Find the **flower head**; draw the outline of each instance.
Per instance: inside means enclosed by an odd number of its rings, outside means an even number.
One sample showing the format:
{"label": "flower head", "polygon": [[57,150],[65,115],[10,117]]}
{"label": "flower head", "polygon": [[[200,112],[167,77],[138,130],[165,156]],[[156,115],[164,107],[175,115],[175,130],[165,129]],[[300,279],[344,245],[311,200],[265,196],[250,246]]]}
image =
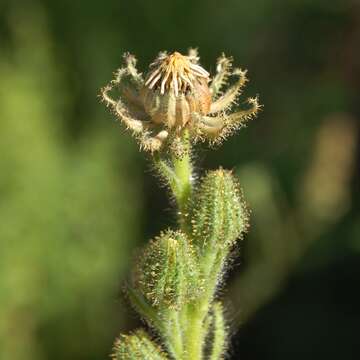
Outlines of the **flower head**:
{"label": "flower head", "polygon": [[[133,55],[125,54],[126,67],[119,69],[116,79],[104,88],[102,92],[103,99],[114,111],[127,127],[133,131],[140,142],[141,147],[152,152],[167,148],[174,149],[174,144],[179,143],[179,139],[184,131],[188,132],[192,141],[207,140],[211,143],[219,143],[236,129],[242,127],[248,119],[256,115],[260,107],[256,98],[247,99],[247,108],[243,110],[231,111],[238,99],[247,80],[245,71],[238,68],[232,69],[231,59],[222,55],[218,60],[215,73],[213,77],[200,65],[197,50],[190,49],[188,55],[183,55],[178,52],[171,53],[161,52],[155,60],[149,67],[149,71],[144,80],[142,76],[136,69],[136,61]],[[116,86],[120,91],[121,97],[115,101],[108,93]],[[227,90],[223,91],[224,86],[230,77],[238,79]]]}

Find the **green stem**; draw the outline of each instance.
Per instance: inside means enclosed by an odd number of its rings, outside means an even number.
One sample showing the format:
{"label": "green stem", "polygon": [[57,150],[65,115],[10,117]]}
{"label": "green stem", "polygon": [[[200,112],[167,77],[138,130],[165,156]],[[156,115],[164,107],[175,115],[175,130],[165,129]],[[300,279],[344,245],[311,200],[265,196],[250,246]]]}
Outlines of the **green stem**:
{"label": "green stem", "polygon": [[[211,305],[223,267],[223,262],[218,260],[219,253],[214,252],[204,258],[205,262],[203,269],[203,273],[206,279],[207,279],[206,288],[203,295],[196,304],[189,304],[186,315],[187,319],[184,348],[186,352],[185,355],[185,359],[202,359],[203,348],[208,330],[206,324],[206,319],[209,313]],[[215,344],[216,353],[218,350],[219,344]],[[221,342],[218,337],[217,342]]]}
{"label": "green stem", "polygon": [[[167,317],[171,325],[169,327],[166,332],[166,338],[174,358],[178,360],[202,360],[205,340],[208,330],[206,323],[206,319],[209,314],[210,309],[223,263],[217,263],[219,253],[208,249],[202,260],[202,271],[207,281],[206,288],[203,295],[197,302],[189,304],[179,313],[169,313]],[[180,158],[177,154],[172,153],[170,158],[166,158],[162,155],[158,155],[154,158],[155,164],[158,170],[168,183],[177,203],[178,211],[178,221],[181,228],[185,233],[189,233],[187,214],[188,202],[192,192],[192,169],[190,145],[188,133],[184,132],[181,139],[181,145],[183,150],[183,154]],[[218,345],[214,348],[218,349]]]}
{"label": "green stem", "polygon": [[214,335],[212,346],[211,354],[209,360],[217,360],[222,359],[225,351],[226,339],[226,328],[223,313],[222,305],[218,302],[213,305],[213,331]]}
{"label": "green stem", "polygon": [[178,221],[181,228],[186,234],[188,231],[186,215],[187,203],[192,191],[192,172],[193,170],[191,160],[191,146],[188,132],[184,131],[180,140],[183,151],[183,155],[181,156],[172,152],[169,160],[158,154],[154,156],[155,166],[163,177],[168,183],[177,203],[178,211]]}
{"label": "green stem", "polygon": [[[173,151],[168,158],[162,154],[154,154],[154,160],[155,166],[161,175],[167,182],[176,201],[178,212],[178,222],[181,229],[188,234],[189,230],[187,222],[187,209],[188,203],[192,190],[192,179],[191,146],[188,132],[184,131],[181,135],[180,143],[182,156],[177,155]],[[194,316],[188,314],[187,307],[180,312],[174,311],[169,311],[166,316],[170,324],[165,331],[164,335],[169,349],[176,360],[183,360],[186,358],[196,360],[201,360],[201,350],[203,342],[196,333],[189,337],[194,337],[190,345],[191,349],[186,349],[183,337],[188,329],[197,329],[201,328],[202,318],[200,319],[194,312]],[[190,358],[185,354],[191,354]]]}
{"label": "green stem", "polygon": [[163,335],[166,339],[167,345],[174,358],[177,360],[182,360],[183,347],[182,330],[181,325],[179,319],[179,313],[176,311],[169,311],[166,317],[168,320],[168,326],[165,334]]}
{"label": "green stem", "polygon": [[203,349],[204,341],[206,334],[206,327],[204,323],[205,316],[207,315],[208,304],[203,301],[199,301],[198,303],[189,305],[187,309],[187,316],[188,320],[186,330],[186,334],[185,338],[186,340],[184,348],[184,359],[191,360],[201,360],[203,357]]}
{"label": "green stem", "polygon": [[186,210],[187,202],[191,194],[192,186],[192,174],[191,151],[189,137],[188,133],[184,132],[181,140],[184,151],[184,153],[180,158],[172,153],[172,161],[175,175],[178,180],[178,188],[175,195],[179,211],[183,216]]}

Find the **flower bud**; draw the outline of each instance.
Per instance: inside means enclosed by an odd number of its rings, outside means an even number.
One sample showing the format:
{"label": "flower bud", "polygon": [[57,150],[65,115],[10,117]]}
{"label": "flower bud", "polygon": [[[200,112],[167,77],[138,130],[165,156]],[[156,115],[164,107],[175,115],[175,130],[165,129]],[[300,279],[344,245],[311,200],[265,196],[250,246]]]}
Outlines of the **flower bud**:
{"label": "flower bud", "polygon": [[201,182],[199,190],[195,197],[190,210],[191,218],[191,225],[194,242],[200,249],[211,248],[225,249],[230,247],[242,234],[247,229],[249,215],[237,180],[230,171],[220,169],[215,171],[209,171],[204,177]]}
{"label": "flower bud", "polygon": [[168,230],[152,241],[146,248],[139,260],[133,278],[135,288],[139,289],[145,298],[154,306],[158,308],[165,307],[179,308],[184,304],[196,298],[201,289],[199,286],[199,277],[197,261],[194,249],[185,235],[181,232]]}
{"label": "flower bud", "polygon": [[115,360],[136,360],[140,359],[155,360],[164,360],[168,358],[162,353],[160,348],[150,340],[147,334],[141,330],[137,330],[134,334],[130,335],[121,335],[114,345],[114,353],[111,357]]}

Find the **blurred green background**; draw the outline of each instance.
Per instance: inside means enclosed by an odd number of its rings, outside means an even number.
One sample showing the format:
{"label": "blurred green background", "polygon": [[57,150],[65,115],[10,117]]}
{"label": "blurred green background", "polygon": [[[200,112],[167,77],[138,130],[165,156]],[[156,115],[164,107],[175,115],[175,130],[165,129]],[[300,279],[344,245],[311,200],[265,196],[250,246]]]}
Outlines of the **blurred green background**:
{"label": "blurred green background", "polygon": [[125,51],[135,53],[143,70],[160,50],[185,50],[190,46],[199,48],[202,66],[214,72],[216,58],[223,52],[234,57],[234,63],[249,70],[248,97],[259,93],[264,109],[255,121],[215,151],[202,147],[197,150],[198,172],[221,165],[235,170],[239,176],[252,212],[250,233],[243,242],[222,295],[227,303],[229,322],[234,335],[230,352],[232,359],[357,359],[359,354],[360,295],[357,289],[360,278],[359,149],[360,85],[360,4],[358,0],[246,0],[140,1],[1,0],[0,8],[0,360],[103,359],[108,357],[114,339],[120,331],[128,331],[141,323],[123,299],[121,290],[134,253],[141,244],[175,221],[165,189],[159,186],[149,163],[133,141],[98,100],[99,88],[110,80]]}

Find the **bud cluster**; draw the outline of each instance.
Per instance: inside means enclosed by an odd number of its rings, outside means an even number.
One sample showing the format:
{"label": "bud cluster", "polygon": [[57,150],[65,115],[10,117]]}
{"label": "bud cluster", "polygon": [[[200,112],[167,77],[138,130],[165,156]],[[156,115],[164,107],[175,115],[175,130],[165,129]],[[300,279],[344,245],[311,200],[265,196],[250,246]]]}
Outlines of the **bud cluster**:
{"label": "bud cluster", "polygon": [[[203,321],[208,320],[208,331],[213,339],[214,353],[219,355],[213,359],[221,359],[227,342],[225,322],[221,303],[216,302],[212,305],[216,289],[221,281],[229,251],[246,230],[248,226],[248,211],[243,200],[242,192],[237,180],[231,172],[221,169],[207,172],[198,185],[198,189],[189,200],[187,218],[184,230],[166,230],[148,243],[138,257],[132,275],[131,288],[135,289],[144,304],[155,311],[157,319],[147,319],[149,324],[155,327],[162,335],[179,331],[178,326],[182,326],[179,337],[183,338],[182,332],[190,331],[192,326],[187,317],[188,312],[195,306],[202,309],[204,298],[208,315],[203,315]],[[141,332],[120,338],[116,350],[117,360],[134,359],[163,359],[163,355],[155,349],[155,345],[149,345],[149,338]],[[166,347],[175,359],[182,359],[175,350],[175,345],[169,342]],[[157,321],[164,321],[168,317],[168,331],[158,327]],[[153,352],[153,357],[129,357],[128,353],[145,356],[146,351]],[[139,299],[136,299],[135,308],[139,309]],[[205,322],[199,325],[205,328]],[[202,341],[207,338],[206,332]],[[181,323],[185,317],[185,323]]]}

